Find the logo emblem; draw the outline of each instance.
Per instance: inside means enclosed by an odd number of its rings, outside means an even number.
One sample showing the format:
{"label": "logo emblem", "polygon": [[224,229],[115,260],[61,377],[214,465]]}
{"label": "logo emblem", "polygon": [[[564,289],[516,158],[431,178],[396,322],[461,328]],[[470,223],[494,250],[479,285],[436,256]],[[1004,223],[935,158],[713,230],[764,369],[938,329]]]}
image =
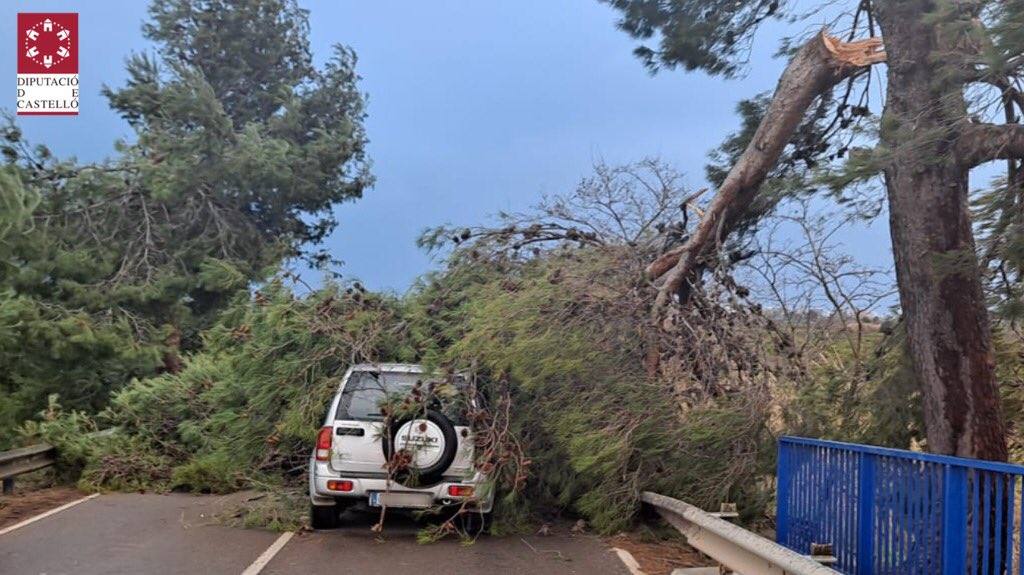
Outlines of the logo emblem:
{"label": "logo emblem", "polygon": [[17,38],[18,60],[18,90],[17,113],[21,115],[77,115],[79,96],[78,61],[78,13],[19,13]]}
{"label": "logo emblem", "polygon": [[41,20],[26,29],[24,40],[25,56],[33,62],[47,70],[68,60],[72,55],[74,47],[71,41],[72,33],[70,29],[49,18]]}
{"label": "logo emblem", "polygon": [[414,420],[404,424],[397,430],[394,441],[395,449],[408,452],[411,457],[409,467],[413,469],[423,469],[435,464],[443,455],[443,439],[441,430],[434,424],[426,420]]}

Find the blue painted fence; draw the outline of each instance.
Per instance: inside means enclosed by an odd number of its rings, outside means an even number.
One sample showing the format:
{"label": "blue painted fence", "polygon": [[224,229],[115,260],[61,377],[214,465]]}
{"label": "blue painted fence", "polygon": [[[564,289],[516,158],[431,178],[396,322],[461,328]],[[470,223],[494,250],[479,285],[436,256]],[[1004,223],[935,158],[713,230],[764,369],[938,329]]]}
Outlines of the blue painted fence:
{"label": "blue painted fence", "polygon": [[831,543],[838,562],[835,569],[850,575],[887,574],[1024,574],[1024,544],[1021,527],[1024,500],[1021,496],[1024,466],[813,439],[785,437],[779,441],[778,466],[777,541],[799,553],[808,554],[812,543]]}

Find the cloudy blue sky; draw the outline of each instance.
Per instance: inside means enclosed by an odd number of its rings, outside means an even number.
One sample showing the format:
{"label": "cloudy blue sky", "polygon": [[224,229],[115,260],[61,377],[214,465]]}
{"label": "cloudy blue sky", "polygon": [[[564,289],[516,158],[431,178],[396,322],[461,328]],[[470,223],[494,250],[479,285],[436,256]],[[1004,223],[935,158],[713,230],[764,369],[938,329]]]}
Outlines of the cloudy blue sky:
{"label": "cloudy blue sky", "polygon": [[[516,2],[341,0],[299,0],[310,11],[312,48],[321,63],[335,42],[350,45],[358,52],[363,89],[369,96],[367,128],[377,184],[362,200],[337,207],[340,227],[327,243],[332,254],[346,262],[343,274],[362,278],[370,288],[402,290],[434,264],[413,243],[425,226],[479,222],[498,211],[526,208],[544,194],[570,189],[598,159],[615,164],[658,155],[686,174],[688,186],[701,187],[706,153],[738,126],[733,107],[739,100],[773,87],[784,64],[772,58],[780,29],[765,30],[755,43],[748,75],[738,80],[713,79],[701,73],[667,72],[651,77],[631,54],[634,42],[615,28],[616,12],[594,0],[520,0]],[[0,77],[11,81],[10,100],[0,104],[10,110],[14,102],[16,12],[78,11],[80,20],[81,115],[76,118],[26,118],[19,121],[29,139],[45,143],[60,155],[95,161],[112,154],[114,141],[132,134],[98,93],[102,84],[117,86],[124,81],[123,61],[130,52],[149,49],[139,30],[147,9],[143,1],[8,1],[0,11],[0,44],[12,50],[0,62]],[[869,228],[853,230],[843,236],[848,251],[871,264],[888,265],[889,238],[883,221]]]}

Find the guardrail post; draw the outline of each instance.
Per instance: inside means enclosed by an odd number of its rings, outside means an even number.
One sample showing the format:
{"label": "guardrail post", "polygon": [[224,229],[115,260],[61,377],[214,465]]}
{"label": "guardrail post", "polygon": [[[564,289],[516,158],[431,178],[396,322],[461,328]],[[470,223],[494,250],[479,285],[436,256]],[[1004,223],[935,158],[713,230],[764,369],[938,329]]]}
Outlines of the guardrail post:
{"label": "guardrail post", "polygon": [[874,508],[875,483],[876,469],[876,459],[872,454],[861,452],[856,455],[858,459],[857,524],[856,563],[858,575],[872,575],[874,566]]}
{"label": "guardrail post", "polygon": [[789,448],[784,440],[779,440],[778,445],[778,455],[776,479],[777,483],[776,536],[776,542],[787,546],[789,542],[789,507],[791,488],[791,473],[789,453]]}
{"label": "guardrail post", "polygon": [[729,572],[770,575],[842,575],[837,571],[819,563],[812,558],[712,515],[691,504],[651,492],[641,492],[641,501],[654,507],[663,518],[683,535],[691,546],[716,561]]}
{"label": "guardrail post", "polygon": [[942,573],[964,573],[966,569],[967,523],[968,508],[967,489],[967,468],[946,464],[944,471],[942,509]]}

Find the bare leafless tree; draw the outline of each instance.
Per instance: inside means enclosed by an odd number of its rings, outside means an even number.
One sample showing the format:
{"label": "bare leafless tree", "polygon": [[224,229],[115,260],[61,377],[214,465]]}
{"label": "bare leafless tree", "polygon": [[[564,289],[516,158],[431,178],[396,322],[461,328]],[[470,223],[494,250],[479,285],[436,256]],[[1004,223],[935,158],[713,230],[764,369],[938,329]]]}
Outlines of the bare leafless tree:
{"label": "bare leafless tree", "polygon": [[692,193],[685,189],[681,174],[669,165],[655,158],[648,158],[620,166],[610,166],[602,162],[595,163],[593,175],[583,178],[573,190],[565,194],[547,195],[532,209],[520,212],[499,212],[497,224],[463,228],[443,226],[428,230],[419,240],[419,245],[431,250],[471,242],[477,254],[501,253],[503,257],[530,258],[552,249],[562,248],[568,245],[610,248],[627,247],[639,258],[650,258],[686,240],[692,215],[703,215],[697,203],[703,191]]}
{"label": "bare leafless tree", "polygon": [[861,366],[869,350],[865,344],[865,334],[869,331],[877,331],[879,315],[896,302],[897,291],[892,270],[862,264],[844,251],[836,235],[850,227],[855,216],[814,213],[807,200],[793,200],[789,210],[784,210],[766,221],[762,231],[754,238],[754,255],[742,265],[743,276],[749,279],[758,299],[771,309],[778,318],[780,326],[788,332],[801,350],[821,348],[823,342],[831,341],[838,337],[844,340],[855,364]]}

